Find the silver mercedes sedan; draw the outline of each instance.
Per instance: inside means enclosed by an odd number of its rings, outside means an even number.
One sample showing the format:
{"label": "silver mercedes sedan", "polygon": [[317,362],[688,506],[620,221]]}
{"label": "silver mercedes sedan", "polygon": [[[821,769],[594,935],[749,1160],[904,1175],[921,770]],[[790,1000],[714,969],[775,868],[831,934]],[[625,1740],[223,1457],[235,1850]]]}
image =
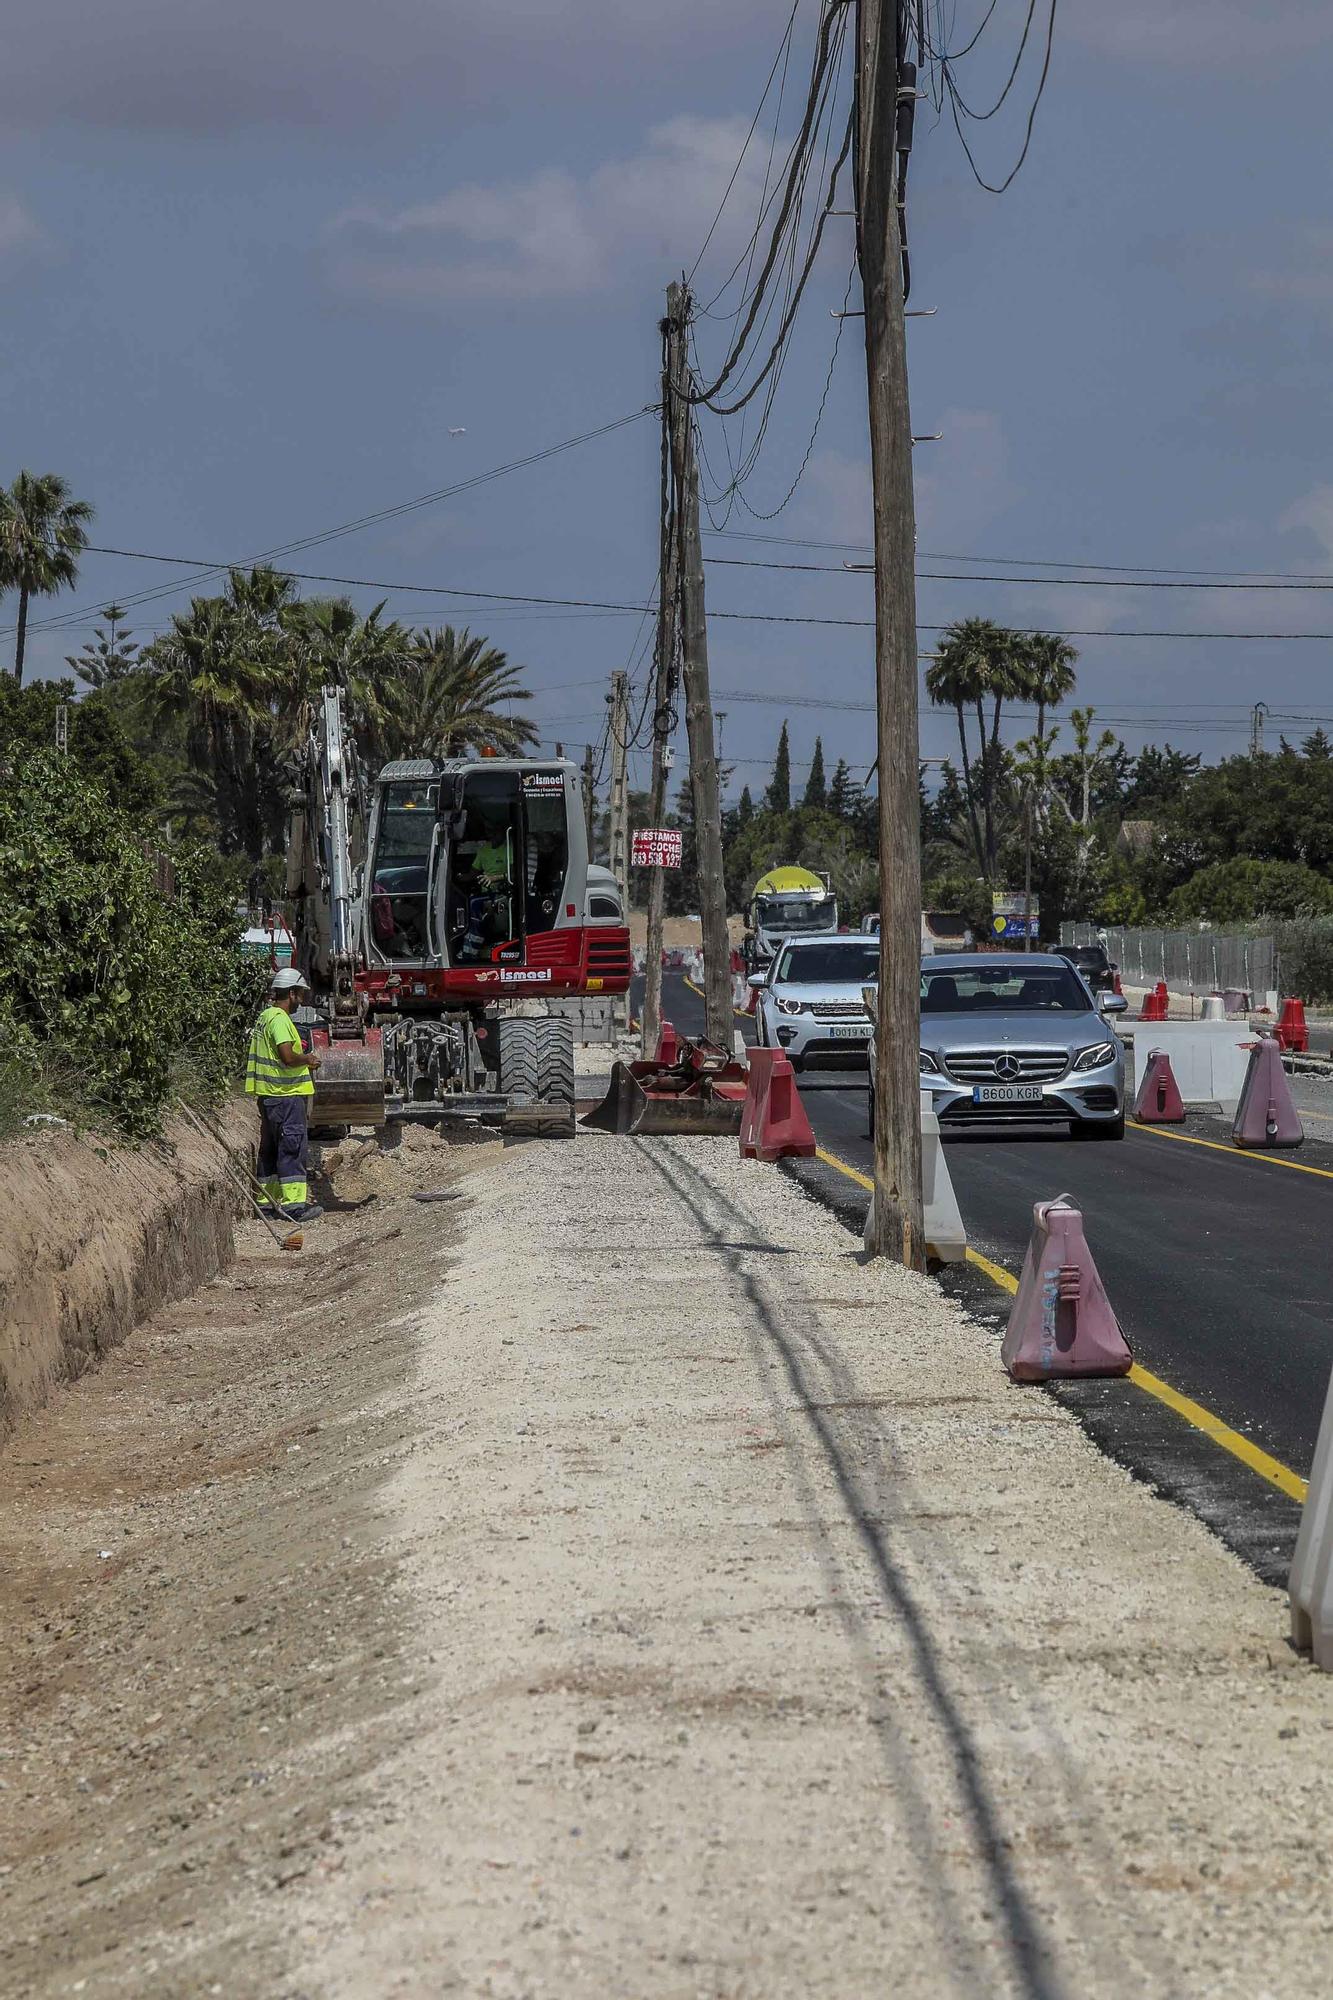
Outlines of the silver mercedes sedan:
{"label": "silver mercedes sedan", "polygon": [[[1106,1017],[1126,1011],[1124,997],[1106,993],[1095,998],[1067,960],[1045,953],[970,953],[931,956],[921,970],[920,1079],[943,1126],[1065,1122],[1077,1137],[1122,1139],[1125,1127],[1125,1049]],[[874,1120],[872,1051],[870,1125]]]}

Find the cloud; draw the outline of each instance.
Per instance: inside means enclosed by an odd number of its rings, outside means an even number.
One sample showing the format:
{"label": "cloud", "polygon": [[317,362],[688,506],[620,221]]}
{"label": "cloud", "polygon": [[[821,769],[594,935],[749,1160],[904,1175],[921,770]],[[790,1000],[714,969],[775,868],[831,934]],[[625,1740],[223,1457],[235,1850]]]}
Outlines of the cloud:
{"label": "cloud", "polygon": [[[1088,47],[1131,61],[1146,75],[1155,63],[1245,74],[1283,60],[1292,60],[1333,44],[1333,18],[1326,0],[1271,0],[1258,14],[1252,0],[1133,0],[1084,0],[1057,28]],[[1256,55],[1256,32],[1262,47]]]}
{"label": "cloud", "polygon": [[1283,532],[1302,531],[1315,543],[1323,560],[1333,561],[1333,485],[1321,484],[1288,507],[1278,520],[1278,527]]}
{"label": "cloud", "polygon": [[46,245],[47,239],[44,232],[24,204],[14,195],[0,193],[0,262],[4,262],[41,249]]}
{"label": "cloud", "polygon": [[635,78],[675,79],[697,72],[702,37],[712,58],[767,47],[774,38],[772,0],[731,0],[722,18],[711,0],[584,0],[486,0],[480,5],[441,0],[226,0],[46,0],[24,18],[23,33],[8,36],[0,76],[0,124],[34,130],[58,122],[161,133],[222,133],[261,123],[342,130],[392,123],[411,110],[494,120],[506,116],[522,98],[599,98]]}
{"label": "cloud", "polygon": [[[554,165],[517,181],[465,184],[428,201],[390,212],[362,203],[337,216],[329,231],[331,276],[344,289],[413,301],[511,301],[586,296],[609,290],[629,271],[648,266],[659,272],[699,248],[743,145],[748,124],[744,120],[683,117],[652,128],[638,154],[602,164],[582,177]],[[724,255],[727,241],[756,210],[762,164],[757,151],[748,157],[710,254]]]}

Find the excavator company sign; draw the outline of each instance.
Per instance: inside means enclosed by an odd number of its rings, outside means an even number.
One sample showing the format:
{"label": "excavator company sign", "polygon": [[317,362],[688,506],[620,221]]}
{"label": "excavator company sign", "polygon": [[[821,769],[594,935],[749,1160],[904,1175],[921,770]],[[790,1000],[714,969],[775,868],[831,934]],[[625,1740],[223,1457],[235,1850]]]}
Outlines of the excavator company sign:
{"label": "excavator company sign", "polygon": [[631,863],[637,867],[679,868],[682,864],[683,834],[681,829],[662,828],[636,829],[632,835]]}

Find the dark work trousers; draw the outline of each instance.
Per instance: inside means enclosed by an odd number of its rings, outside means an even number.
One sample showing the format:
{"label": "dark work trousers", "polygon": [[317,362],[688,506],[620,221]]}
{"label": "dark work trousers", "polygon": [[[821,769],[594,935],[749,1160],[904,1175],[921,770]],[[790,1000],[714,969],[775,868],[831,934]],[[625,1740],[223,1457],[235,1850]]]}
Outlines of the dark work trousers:
{"label": "dark work trousers", "polygon": [[256,1175],[267,1199],[284,1207],[301,1206],[308,1201],[307,1166],[308,1151],[307,1120],[308,1096],[261,1096],[258,1100],[261,1118],[261,1134]]}

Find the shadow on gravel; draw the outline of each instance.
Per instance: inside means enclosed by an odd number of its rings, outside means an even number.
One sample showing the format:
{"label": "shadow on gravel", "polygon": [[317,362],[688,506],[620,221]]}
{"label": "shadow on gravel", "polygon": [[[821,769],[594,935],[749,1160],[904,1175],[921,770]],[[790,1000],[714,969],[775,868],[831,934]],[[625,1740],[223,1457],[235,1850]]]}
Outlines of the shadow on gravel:
{"label": "shadow on gravel", "polygon": [[[745,1230],[749,1220],[676,1154],[669,1165],[658,1151],[642,1145],[639,1149],[705,1231],[745,1295],[765,1339],[777,1355],[831,1471],[850,1522],[878,1580],[884,1600],[896,1616],[911,1646],[919,1682],[954,1753],[960,1790],[972,1823],[976,1848],[1003,1919],[1005,1940],[1020,1992],[1031,2000],[1059,2000],[1064,1990],[1052,1964],[1052,1952],[1008,1860],[1009,1840],[987,1788],[982,1760],[967,1723],[945,1681],[935,1641],[907,1583],[893,1561],[875,1495],[864,1490],[828,1419],[829,1404],[810,1385],[796,1342],[767,1303],[757,1282],[742,1267],[739,1253],[710,1220],[690,1184],[705,1189],[709,1200]],[[837,1367],[808,1335],[811,1354],[832,1374]]]}

